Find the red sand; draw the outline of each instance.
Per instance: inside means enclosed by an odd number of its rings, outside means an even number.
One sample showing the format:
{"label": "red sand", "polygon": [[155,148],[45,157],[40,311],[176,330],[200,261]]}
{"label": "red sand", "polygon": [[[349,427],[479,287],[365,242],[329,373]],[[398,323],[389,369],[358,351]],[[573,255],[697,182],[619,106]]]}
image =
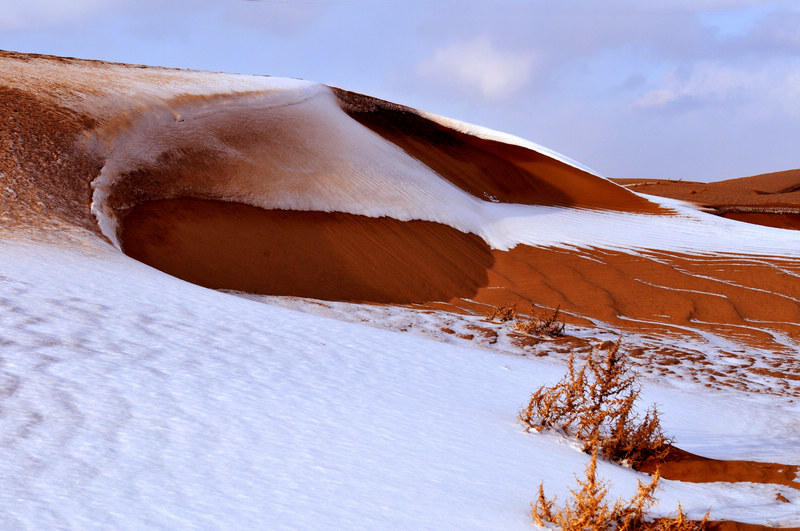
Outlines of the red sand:
{"label": "red sand", "polygon": [[[696,322],[722,323],[712,329],[745,327],[759,321],[792,334],[800,334],[800,307],[790,297],[800,300],[800,284],[789,271],[800,273],[800,262],[759,257],[694,257],[672,253],[650,253],[637,255],[601,250],[570,250],[520,245],[510,251],[491,251],[481,239],[440,224],[420,221],[404,222],[339,213],[264,210],[235,203],[185,198],[141,203],[125,216],[122,242],[126,253],[167,272],[202,285],[260,293],[304,296],[324,299],[398,303],[444,301],[470,305],[461,298],[492,305],[532,303],[547,307],[560,306],[564,312],[629,328],[631,319],[662,324],[633,324],[634,329],[653,327],[663,331],[682,326],[704,328]],[[770,338],[748,331],[759,342],[768,343]]]}
{"label": "red sand", "polygon": [[673,446],[670,449],[664,462],[646,462],[637,470],[652,474],[658,469],[662,478],[666,479],[699,483],[724,481],[733,482],[747,482],[785,485],[800,490],[799,466],[792,466],[775,463],[765,463],[742,460],[715,460],[690,453]]}
{"label": "red sand", "polygon": [[[395,303],[447,299],[464,308],[474,304],[459,297],[471,297],[478,302],[537,300],[613,321],[617,312],[649,319],[669,310],[675,323],[686,323],[691,317],[737,322],[781,305],[773,296],[763,295],[763,302],[747,289],[696,277],[690,273],[716,271],[719,277],[745,286],[753,283],[800,296],[800,286],[763,262],[691,257],[665,254],[635,257],[619,253],[592,251],[579,252],[521,246],[510,252],[491,251],[480,239],[440,224],[377,219],[335,213],[271,211],[230,203],[186,198],[143,203],[132,210],[124,220],[122,240],[126,253],[174,275],[202,285],[261,293],[295,295],[327,299],[366,300]],[[659,467],[664,478],[691,482],[738,481],[780,484],[800,489],[794,478],[800,467],[769,463],[712,460],[674,448]],[[756,531],[770,527],[717,521],[710,529]],[[724,306],[696,292],[713,289],[726,294],[729,303]],[[782,319],[798,324],[797,306],[786,305]],[[686,291],[666,290],[647,284],[655,279]],[[652,473],[656,464],[648,462],[641,470]]]}
{"label": "red sand", "polygon": [[90,181],[100,172],[102,162],[86,153],[74,150],[81,133],[95,125],[90,117],[82,116],[39,97],[34,91],[25,92],[0,84],[0,154],[0,205],[0,222],[9,225],[24,224],[35,225],[42,221],[54,219],[99,232],[96,222],[88,209],[91,199]]}
{"label": "red sand", "polygon": [[[764,257],[695,257],[665,252],[635,255],[594,249],[570,250],[520,245],[510,251],[493,251],[479,238],[436,223],[363,217],[340,213],[270,211],[233,203],[185,198],[141,203],[125,216],[120,240],[126,253],[161,270],[199,285],[265,294],[302,296],[323,299],[401,304],[449,301],[449,310],[460,308],[482,314],[488,306],[516,304],[523,311],[531,302],[540,307],[561,308],[568,322],[591,326],[594,319],[622,329],[674,338],[677,344],[688,335],[706,331],[769,349],[775,353],[768,363],[742,353],[728,352],[732,362],[723,375],[700,353],[664,344],[651,352],[636,348],[629,353],[652,371],[671,376],[690,373],[715,386],[746,387],[755,375],[766,375],[782,383],[800,374],[800,358],[775,341],[773,334],[752,325],[757,322],[792,335],[800,335],[800,308],[792,298],[800,299],[800,261]],[[797,394],[800,389],[780,388],[782,394]]]}
{"label": "red sand", "polygon": [[392,303],[403,303],[473,296],[487,280],[487,271],[493,259],[488,246],[477,236],[462,233],[443,224],[418,221],[405,223],[389,218],[373,218],[334,213],[284,211],[270,211],[239,204],[191,199],[141,203],[126,216],[121,241],[125,252],[135,258],[185,280],[211,288],[223,288],[261,294],[290,295],[336,300],[351,300]]}

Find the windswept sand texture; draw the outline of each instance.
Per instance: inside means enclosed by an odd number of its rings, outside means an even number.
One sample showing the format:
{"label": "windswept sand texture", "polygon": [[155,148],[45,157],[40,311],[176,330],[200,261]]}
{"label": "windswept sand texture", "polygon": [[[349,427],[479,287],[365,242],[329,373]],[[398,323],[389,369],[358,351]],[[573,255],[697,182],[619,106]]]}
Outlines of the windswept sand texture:
{"label": "windswept sand texture", "polygon": [[[666,351],[680,350],[678,338],[722,337],[725,352],[738,345],[767,349],[782,362],[775,369],[791,380],[795,371],[800,318],[800,238],[775,232],[739,232],[679,206],[642,197],[542,148],[508,137],[373,98],[302,81],[129,66],[3,52],[2,119],[14,126],[2,129],[3,215],[7,225],[35,225],[54,221],[98,231],[129,254],[170,273],[209,287],[338,300],[399,303],[449,302],[463,308],[515,303],[562,309],[570,322],[601,325],[664,337]],[[684,183],[681,194],[709,198],[704,204],[796,209],[799,173],[785,172],[705,186]],[[661,193],[660,185],[626,183],[633,189]]]}
{"label": "windswept sand texture", "polygon": [[[679,202],[652,198],[657,195],[691,202],[725,217],[786,228],[800,228],[800,170],[711,184],[638,181],[616,184],[558,155],[512,137],[453,122],[391,103],[305,81],[184,71],[0,52],[0,221],[6,234],[23,227],[59,237],[55,226],[92,231],[132,257],[172,275],[205,287],[261,294],[400,305],[415,303],[464,315],[478,315],[497,304],[560,310],[569,324],[603,331],[551,342],[553,352],[589,348],[602,333],[632,337],[629,353],[644,371],[677,379],[689,378],[709,387],[800,398],[800,232],[741,224],[711,216]],[[767,481],[783,473],[784,485],[795,487],[789,470],[762,474],[748,462],[715,464],[680,455],[669,472],[728,481]],[[440,330],[469,341],[497,330],[472,324],[474,334]],[[516,334],[520,345],[544,341]]]}

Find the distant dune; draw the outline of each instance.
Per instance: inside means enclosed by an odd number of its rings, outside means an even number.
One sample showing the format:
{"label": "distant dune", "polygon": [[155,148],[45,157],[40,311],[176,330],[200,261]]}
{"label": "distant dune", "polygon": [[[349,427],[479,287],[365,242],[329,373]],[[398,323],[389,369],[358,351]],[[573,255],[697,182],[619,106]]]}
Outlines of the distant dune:
{"label": "distant dune", "polygon": [[697,205],[712,213],[731,219],[785,229],[800,230],[800,169],[796,169],[709,183],[678,181],[638,179],[614,179],[614,181],[638,192],[688,201]]}

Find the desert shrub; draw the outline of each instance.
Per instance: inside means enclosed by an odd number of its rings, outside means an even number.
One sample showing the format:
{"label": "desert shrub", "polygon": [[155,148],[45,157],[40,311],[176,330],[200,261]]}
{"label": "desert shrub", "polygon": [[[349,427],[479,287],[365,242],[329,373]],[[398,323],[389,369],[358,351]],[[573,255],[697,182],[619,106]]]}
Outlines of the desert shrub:
{"label": "desert shrub", "polygon": [[647,410],[643,419],[636,412],[634,406],[640,394],[640,390],[620,348],[619,340],[604,355],[595,350],[589,355],[580,370],[575,369],[574,354],[570,355],[567,374],[558,383],[551,387],[543,386],[533,393],[527,406],[520,411],[518,420],[527,425],[526,429],[551,429],[584,442],[584,451],[588,453],[598,449],[602,457],[635,467],[649,459],[663,460],[672,440],[663,434],[657,409],[653,406]]}
{"label": "desert shrub", "polygon": [[645,512],[655,503],[654,493],[658,488],[659,476],[657,471],[649,484],[643,484],[640,480],[635,496],[626,502],[619,500],[612,505],[607,501],[608,486],[596,479],[597,450],[595,451],[587,468],[584,479],[577,479],[578,489],[569,489],[573,499],[558,509],[555,498],[549,500],[544,493],[543,483],[539,487],[539,493],[537,501],[531,504],[531,515],[535,524],[542,526],[549,524],[555,524],[565,531],[613,530],[620,531],[698,531],[707,529],[708,512],[702,522],[688,521],[679,504],[677,515],[672,518],[648,519]]}
{"label": "desert shrub", "polygon": [[533,335],[545,335],[553,337],[563,336],[565,329],[565,323],[559,319],[560,313],[560,307],[558,307],[552,312],[548,314],[542,314],[532,305],[530,305],[530,317],[525,317],[519,314],[516,309],[516,304],[509,306],[498,306],[489,311],[486,315],[487,320],[502,323],[513,321],[513,329],[522,333]]}
{"label": "desert shrub", "polygon": [[516,308],[516,304],[509,306],[498,306],[489,311],[486,316],[487,320],[504,323],[516,319],[518,316]]}
{"label": "desert shrub", "polygon": [[558,307],[551,313],[542,315],[537,312],[532,304],[531,307],[531,317],[528,319],[519,318],[514,324],[514,329],[523,333],[534,335],[545,335],[553,337],[558,337],[563,335],[565,330],[565,323],[559,319],[560,307]]}

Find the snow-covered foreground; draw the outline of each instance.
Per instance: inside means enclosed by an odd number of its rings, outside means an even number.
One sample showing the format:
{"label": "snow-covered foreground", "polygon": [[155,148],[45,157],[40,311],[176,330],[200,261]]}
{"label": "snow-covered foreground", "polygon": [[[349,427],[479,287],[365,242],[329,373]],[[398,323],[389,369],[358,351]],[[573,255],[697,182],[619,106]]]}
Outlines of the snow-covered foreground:
{"label": "snow-covered foreground", "polygon": [[[564,368],[551,361],[510,356],[301,313],[188,284],[129,259],[95,237],[86,235],[76,242],[59,244],[0,240],[0,438],[3,458],[0,462],[0,527],[4,529],[104,528],[299,529],[340,528],[529,529],[528,505],[543,479],[548,492],[563,495],[589,458],[553,435],[526,434],[515,419],[519,407],[538,386],[558,380]],[[800,404],[763,397],[709,391],[684,384],[645,381],[644,396],[662,406],[665,426],[683,448],[711,457],[760,459],[800,464]],[[691,516],[699,517],[711,506],[713,518],[800,525],[800,496],[790,488],[765,485],[693,484],[664,481],[657,513],[670,513],[680,501]],[[642,474],[604,463],[598,472],[613,484],[612,494],[630,496]],[[777,501],[778,491],[791,503]]]}

